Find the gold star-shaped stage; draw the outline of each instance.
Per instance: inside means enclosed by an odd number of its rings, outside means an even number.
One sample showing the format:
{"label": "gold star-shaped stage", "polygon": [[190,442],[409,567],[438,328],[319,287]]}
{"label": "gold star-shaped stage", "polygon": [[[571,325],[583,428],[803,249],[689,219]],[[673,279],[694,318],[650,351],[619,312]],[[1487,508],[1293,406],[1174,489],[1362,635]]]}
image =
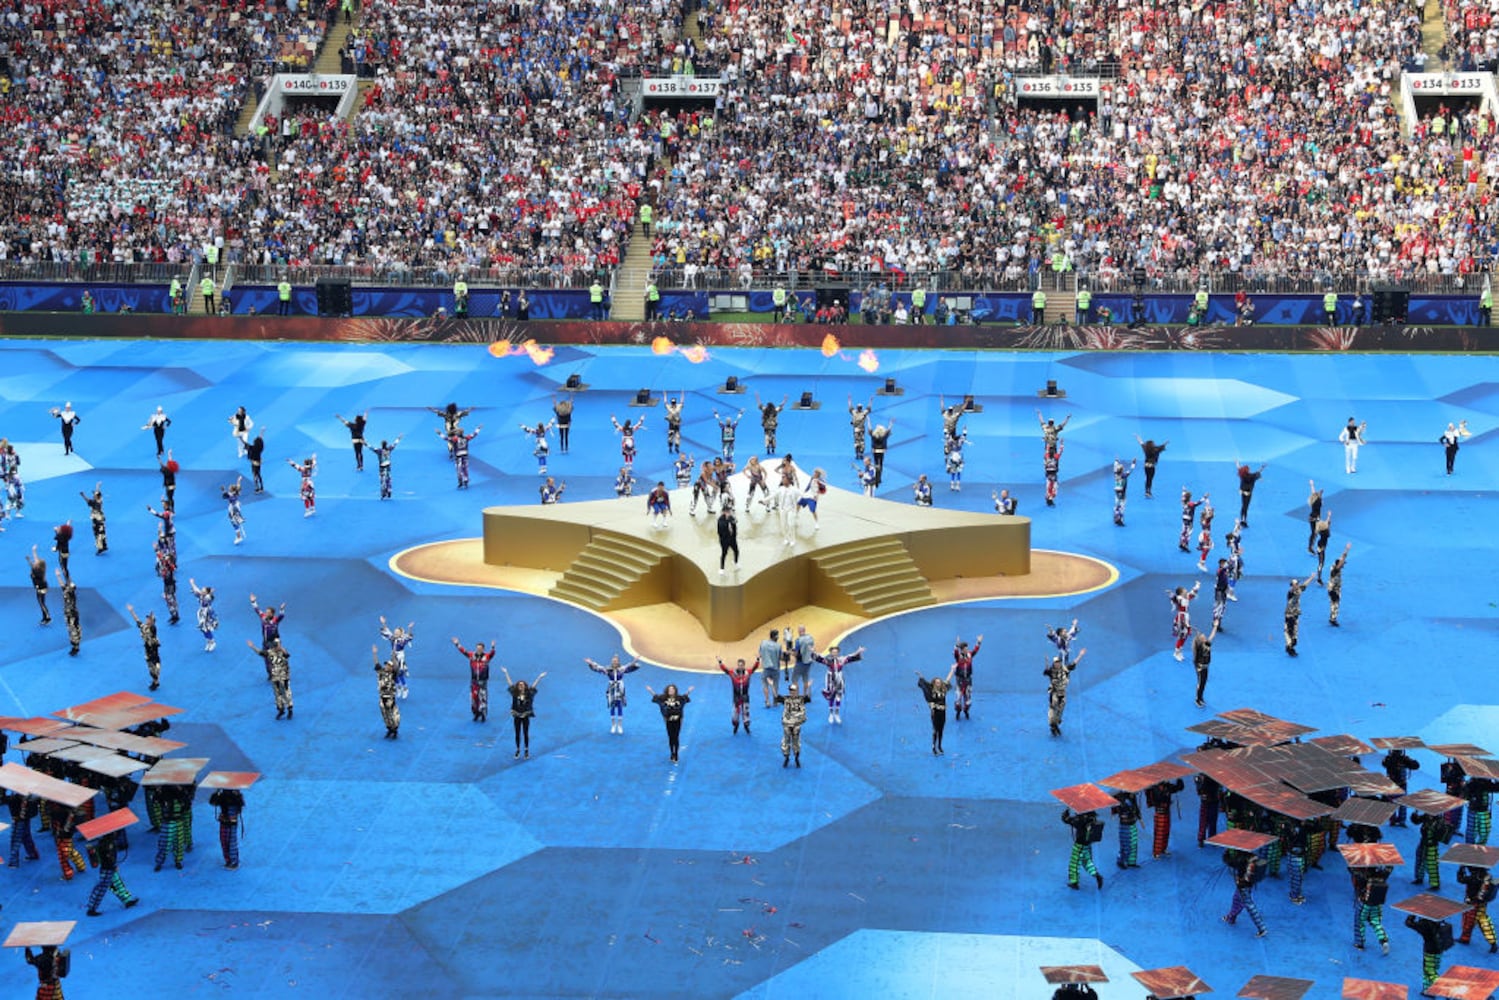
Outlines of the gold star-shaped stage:
{"label": "gold star-shaped stage", "polygon": [[600,614],[621,630],[629,653],[666,666],[712,670],[718,656],[747,655],[770,628],[804,623],[818,637],[840,636],[879,617],[920,608],[989,598],[1055,596],[1097,590],[1118,579],[1114,567],[1093,558],[1030,548],[1031,519],[895,503],[831,487],[819,497],[817,521],[804,508],[796,514],[793,545],[786,545],[780,513],[765,506],[763,493],[746,504],[747,480],[741,472],[733,477],[740,561],[720,574],[717,517],[702,508],[690,515],[691,488],[670,490],[673,514],[658,528],[648,514],[646,496],[568,503],[487,508],[483,515],[483,537],[439,542],[407,549],[390,560],[394,571],[426,582],[488,586],[553,598]]}

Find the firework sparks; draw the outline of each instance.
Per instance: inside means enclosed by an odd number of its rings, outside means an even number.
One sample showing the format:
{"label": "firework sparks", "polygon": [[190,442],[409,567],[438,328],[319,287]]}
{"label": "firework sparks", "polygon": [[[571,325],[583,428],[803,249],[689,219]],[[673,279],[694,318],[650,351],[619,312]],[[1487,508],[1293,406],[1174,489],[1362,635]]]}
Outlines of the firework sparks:
{"label": "firework sparks", "polygon": [[876,352],[872,349],[865,349],[860,355],[857,363],[860,368],[869,373],[877,371],[879,367],[879,361]]}

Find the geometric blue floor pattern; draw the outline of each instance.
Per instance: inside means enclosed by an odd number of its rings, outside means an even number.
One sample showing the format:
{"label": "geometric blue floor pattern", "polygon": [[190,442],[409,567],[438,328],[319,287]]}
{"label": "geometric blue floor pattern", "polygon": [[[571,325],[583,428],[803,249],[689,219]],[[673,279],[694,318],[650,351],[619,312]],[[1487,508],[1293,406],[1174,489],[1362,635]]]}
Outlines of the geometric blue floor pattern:
{"label": "geometric blue floor pattern", "polygon": [[[814,350],[716,349],[702,365],[640,348],[560,347],[545,367],[476,346],[54,341],[0,342],[0,428],[22,455],[27,515],[0,534],[0,715],[33,715],[148,682],[126,604],[163,611],[150,553],[161,486],[146,418],[160,404],[173,419],[183,624],[163,630],[163,701],[184,708],[171,731],[214,768],[264,772],[248,794],[242,869],[222,869],[206,793],[197,804],[197,846],[183,871],[153,872],[143,829],[120,871],[143,905],[82,916],[91,878],[62,883],[43,837],[43,860],[0,873],[1,921],[76,919],[69,996],[105,996],[122,980],[164,996],[854,998],[1050,996],[1036,966],[1098,962],[1112,978],[1100,997],[1142,998],[1128,971],[1186,963],[1225,997],[1258,973],[1314,979],[1313,1000],[1338,997],[1344,975],[1419,984],[1419,940],[1387,909],[1394,954],[1353,950],[1351,888],[1338,857],[1308,875],[1308,904],[1292,907],[1281,881],[1260,888],[1269,936],[1220,923],[1232,890],[1216,851],[1195,849],[1195,797],[1183,797],[1169,858],[1118,871],[1112,818],[1098,853],[1104,890],[1064,888],[1068,835],[1048,791],[1193,749],[1186,726],[1246,705],[1332,733],[1499,743],[1496,499],[1499,495],[1499,359],[1491,357],[884,351],[876,374]],[[547,419],[554,394],[574,372],[591,388],[577,398],[571,455],[551,454],[568,502],[611,497],[619,450],[608,419],[643,416],[637,490],[669,475],[661,407],[629,408],[637,388],[686,393],[684,448],[703,459],[718,447],[712,412],[814,391],[823,408],[781,416],[780,449],[853,489],[846,399],[866,400],[892,375],[905,394],[874,399],[875,421],[895,423],[881,496],[909,503],[911,482],[927,473],[941,507],[991,512],[990,490],[1009,487],[1033,521],[1033,545],[1101,558],[1120,570],[1116,584],[1078,597],[972,602],[878,620],[843,641],[869,650],[849,671],[844,725],[830,726],[812,704],[801,770],[780,768],[778,714],[756,706],[754,735],[731,734],[726,681],[647,665],[630,679],[624,735],[609,735],[601,681],[581,661],[607,659],[621,639],[604,619],[537,597],[411,581],[388,569],[390,556],[414,544],[479,535],[482,506],[536,502],[538,476],[521,423]],[[1236,462],[1267,463],[1244,538],[1245,577],[1216,647],[1206,710],[1193,705],[1192,668],[1171,658],[1167,589],[1203,580],[1196,618],[1207,621],[1212,580],[1175,546],[1183,485],[1218,505],[1216,556],[1237,512]],[[1315,568],[1305,549],[1308,479],[1325,488],[1335,552],[1351,541],[1340,630],[1328,627],[1322,590],[1305,594],[1300,659],[1286,658],[1279,635],[1286,580]],[[543,671],[529,760],[515,760],[499,670],[489,725],[469,721],[466,663],[448,643],[498,640],[500,663],[527,680]],[[72,518],[84,649],[70,659],[53,588],[54,625],[40,627],[21,556]],[[945,757],[934,758],[913,671],[946,672],[954,637],[981,634],[973,721],[948,721]],[[383,740],[369,655],[381,616],[417,625],[400,740]],[[266,496],[246,499],[247,543],[233,546],[218,489],[242,473],[226,420],[241,403],[267,434]],[[296,720],[276,722],[247,596],[286,606]],[[1077,617],[1088,655],[1074,676],[1062,739],[1046,731],[1045,628]],[[1111,460],[1139,454],[1134,435],[1169,441],[1151,500],[1136,472],[1124,529],[1111,524]],[[405,435],[394,459],[395,500],[379,502],[373,456],[359,473],[336,418],[369,410],[371,440]],[[459,492],[427,406],[474,406],[473,488]],[[938,398],[975,397],[962,492],[945,489]],[[645,686],[697,684],[674,767]],[[1058,507],[1043,506],[1037,407],[1068,424]],[[222,630],[211,654],[193,628],[188,578],[217,587]],[[305,519],[288,459],[319,453],[318,514]],[[80,489],[105,491],[111,551],[94,556]],[[1336,436],[1349,414],[1369,423],[1357,475],[1346,475]],[[48,408],[70,400],[80,412],[76,455],[64,457]],[[1437,435],[1463,417],[1474,432],[1446,477]],[[30,974],[15,954],[0,956],[4,996],[29,995]],[[1495,966],[1479,944],[1448,953],[1449,963]],[[1434,786],[1437,757],[1421,750],[1413,787]],[[759,449],[753,409],[740,427],[740,459]],[[737,397],[714,391],[732,373],[750,389]],[[1036,399],[1048,378],[1068,392],[1065,401]],[[1409,859],[1415,830],[1388,832]],[[1392,901],[1408,894],[1409,867],[1393,879]]]}

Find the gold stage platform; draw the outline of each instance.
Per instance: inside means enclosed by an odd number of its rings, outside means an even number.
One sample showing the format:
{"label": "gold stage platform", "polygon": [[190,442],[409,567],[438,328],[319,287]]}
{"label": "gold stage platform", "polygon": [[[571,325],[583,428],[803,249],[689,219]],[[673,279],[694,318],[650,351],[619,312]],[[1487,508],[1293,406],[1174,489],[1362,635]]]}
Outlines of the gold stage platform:
{"label": "gold stage platform", "polygon": [[819,504],[820,523],[815,531],[809,512],[801,511],[795,547],[784,546],[777,514],[756,502],[745,511],[743,476],[736,476],[741,563],[721,577],[715,515],[688,516],[690,489],[672,490],[673,515],[663,529],[652,528],[643,496],[547,506],[497,507],[484,510],[484,537],[435,543],[405,550],[390,560],[393,571],[429,582],[489,586],[553,598],[599,613],[622,631],[628,652],[664,666],[712,670],[716,656],[747,655],[769,628],[803,623],[823,644],[879,617],[929,606],[998,597],[1052,596],[1101,589],[1118,578],[1113,566],[1088,557],[1030,550],[1030,519],[898,504],[830,487]]}

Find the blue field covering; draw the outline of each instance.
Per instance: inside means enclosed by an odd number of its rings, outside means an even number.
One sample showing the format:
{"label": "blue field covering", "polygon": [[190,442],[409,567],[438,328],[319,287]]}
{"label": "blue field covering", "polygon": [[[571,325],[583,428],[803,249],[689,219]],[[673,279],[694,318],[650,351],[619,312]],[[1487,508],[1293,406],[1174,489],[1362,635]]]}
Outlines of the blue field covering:
{"label": "blue field covering", "polygon": [[[288,997],[1050,998],[1037,966],[1097,962],[1111,977],[1100,998],[1144,998],[1130,971],[1185,963],[1227,998],[1258,973],[1315,980],[1311,1000],[1340,997],[1344,975],[1420,985],[1420,939],[1387,907],[1393,955],[1352,948],[1353,894],[1340,856],[1309,873],[1304,907],[1274,878],[1258,889],[1270,934],[1220,923],[1233,891],[1217,850],[1196,848],[1196,796],[1182,795],[1169,857],[1151,861],[1146,826],[1138,871],[1116,869],[1113,817],[1096,854],[1105,887],[1065,888],[1069,832],[1049,791],[1192,750],[1200,740],[1184,727],[1246,705],[1332,733],[1468,741],[1499,751],[1496,489],[1499,485],[1499,359],[1492,357],[882,352],[874,374],[857,367],[858,351],[715,349],[703,365],[637,348],[561,348],[550,365],[492,356],[482,347],[12,341],[0,343],[0,428],[21,454],[27,506],[0,536],[0,715],[38,715],[120,690],[146,691],[147,675],[126,603],[163,618],[162,701],[183,708],[171,731],[214,768],[263,772],[247,796],[241,870],[224,870],[207,792],[198,794],[195,847],[184,870],[151,871],[155,839],[138,826],[120,872],[143,905],[83,916],[93,873],[61,883],[50,836],[37,838],[43,858],[0,872],[0,922],[76,919],[69,997],[122,995]],[[779,448],[855,490],[846,398],[866,400],[893,375],[907,393],[874,399],[875,421],[896,421],[881,496],[906,502],[918,474],[933,479],[937,506],[991,512],[990,490],[1009,488],[1033,523],[1033,546],[1092,555],[1119,568],[1117,583],[1081,597],[979,601],[872,622],[842,642],[869,650],[850,670],[842,726],[810,704],[801,770],[781,768],[778,712],[754,706],[754,735],[731,733],[728,682],[649,665],[630,677],[624,735],[610,735],[601,679],[582,664],[618,652],[621,639],[605,619],[539,597],[409,581],[388,569],[390,556],[414,544],[480,535],[483,506],[537,502],[536,462],[519,425],[548,418],[555,390],[575,371],[583,376],[568,456],[553,443],[550,468],[574,501],[610,497],[620,452],[608,418],[645,415],[636,477],[671,481],[662,408],[630,409],[636,389],[687,394],[684,450],[708,458],[719,440],[712,413],[813,390],[822,409],[782,414]],[[1216,645],[1206,710],[1193,705],[1193,668],[1172,658],[1167,589],[1204,582],[1193,617],[1208,621],[1213,579],[1176,547],[1183,485],[1218,505],[1214,563],[1239,506],[1235,463],[1267,464],[1243,539],[1246,574]],[[1285,656],[1280,630],[1287,579],[1316,569],[1306,545],[1308,480],[1326,489],[1334,555],[1350,542],[1340,629],[1329,627],[1323,590],[1305,593],[1299,659]],[[146,419],[159,404],[172,416],[183,623],[168,628],[151,554],[161,482]],[[41,627],[22,555],[51,547],[52,526],[70,517],[84,638],[81,656],[69,658],[55,583],[51,625]],[[948,721],[945,756],[934,758],[915,672],[946,673],[954,637],[982,635],[972,720]],[[370,660],[380,615],[417,626],[399,741],[384,740]],[[226,419],[241,404],[267,433],[266,496],[245,498],[247,542],[236,547],[218,489],[243,474]],[[296,719],[277,722],[247,595],[285,605]],[[1088,654],[1074,676],[1061,739],[1046,728],[1046,627],[1076,619]],[[1112,525],[1111,460],[1139,455],[1134,435],[1169,441],[1150,500],[1136,472],[1123,528]],[[460,492],[428,406],[473,406],[473,488]],[[394,500],[379,501],[374,457],[356,472],[342,416],[368,411],[371,441],[405,435],[394,457]],[[962,492],[947,490],[938,399],[975,395]],[[498,642],[488,725],[470,721],[467,665],[448,640]],[[515,758],[500,664],[518,679],[542,673],[528,761]],[[696,684],[675,767],[645,688]],[[1038,409],[1068,424],[1058,507],[1044,506]],[[188,577],[218,590],[219,649],[204,652]],[[111,550],[95,556],[79,490],[104,489]],[[319,455],[317,515],[306,519],[288,459]],[[1336,437],[1349,415],[1368,420],[1368,442],[1351,476]],[[0,997],[28,996],[33,976],[15,952],[0,957]],[[1473,433],[1447,477],[1438,434],[1464,417]],[[66,458],[49,409],[68,400],[83,418]],[[1498,965],[1479,935],[1444,964]],[[1436,786],[1437,755],[1420,750],[1412,788]],[[741,461],[760,443],[753,409],[739,429]],[[1413,893],[1408,865],[1392,879],[1391,902]],[[1411,860],[1415,829],[1385,831]],[[725,374],[738,374],[748,394],[717,394]],[[1443,895],[1458,896],[1453,868],[1443,865]],[[1052,378],[1068,398],[1036,398]]]}

